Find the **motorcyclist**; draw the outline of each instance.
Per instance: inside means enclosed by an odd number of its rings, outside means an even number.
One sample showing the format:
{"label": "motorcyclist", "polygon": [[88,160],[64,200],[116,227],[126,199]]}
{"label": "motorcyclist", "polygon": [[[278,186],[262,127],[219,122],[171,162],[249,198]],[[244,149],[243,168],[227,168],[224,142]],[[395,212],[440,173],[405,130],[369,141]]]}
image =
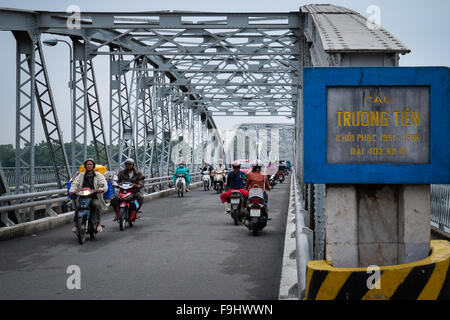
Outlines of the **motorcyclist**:
{"label": "motorcyclist", "polygon": [[[119,172],[118,177],[117,183],[128,182],[132,183],[136,188],[131,189],[134,195],[134,198],[138,201],[139,205],[139,209],[136,213],[136,219],[139,218],[138,213],[141,209],[143,204],[144,198],[143,194],[141,190],[144,185],[144,180],[145,178],[141,172],[136,170],[135,166],[135,162],[132,158],[128,158],[125,162],[125,169]],[[118,198],[114,197],[111,201],[111,205],[115,211],[115,217],[114,222],[119,218],[118,213],[118,208],[120,204]]]}
{"label": "motorcyclist", "polygon": [[279,170],[282,170],[286,175],[287,171],[286,173],[287,169],[286,164],[284,161],[280,160],[279,166]]}
{"label": "motorcyclist", "polygon": [[207,162],[205,162],[205,164],[203,168],[202,169],[201,173],[205,172],[203,171],[207,171],[209,172],[209,176],[211,181],[211,186],[213,183],[213,173],[214,169],[213,166],[212,166]]}
{"label": "motorcyclist", "polygon": [[278,180],[281,173],[284,173],[282,174],[286,175],[286,167],[285,163],[281,160],[279,160],[279,164],[277,173],[276,174],[275,179]]}
{"label": "motorcyclist", "polygon": [[173,181],[175,184],[177,178],[176,174],[185,174],[186,188],[186,192],[190,192],[189,187],[191,181],[190,176],[189,170],[185,165],[183,161],[181,161],[178,166],[174,173],[173,177]]}
{"label": "motorcyclist", "polygon": [[244,189],[246,176],[243,172],[240,171],[240,166],[241,166],[239,161],[235,161],[232,163],[233,171],[228,174],[226,186],[229,190],[224,192],[220,195],[221,202],[225,205],[225,214],[229,214],[231,211],[231,207],[229,202],[231,192],[235,190],[240,191],[244,198],[247,199],[249,194],[247,190]]}
{"label": "motorcyclist", "polygon": [[265,171],[266,175],[271,176],[275,174],[276,174],[277,170],[277,166],[270,161],[267,166]]}
{"label": "motorcyclist", "polygon": [[[107,191],[108,189],[106,178],[99,172],[94,171],[96,164],[93,159],[89,158],[90,159],[86,159],[84,163],[85,171],[78,174],[72,183],[68,193],[73,196],[79,189],[84,188],[89,188],[97,191],[92,197],[92,201],[90,203],[92,222],[94,226],[97,225],[97,232],[102,232],[103,230],[101,224],[101,210],[107,207],[106,203],[103,197],[103,193]],[[77,231],[76,224],[78,217],[78,209],[76,209],[74,217],[75,225],[72,229],[73,233]],[[76,199],[76,207],[78,208],[78,199]]]}
{"label": "motorcyclist", "polygon": [[291,172],[291,163],[288,159],[288,161],[286,161],[286,166],[288,171]]}
{"label": "motorcyclist", "polygon": [[216,170],[224,170],[225,172],[226,168],[225,164],[224,164],[222,159],[220,159],[219,158],[218,163],[216,167]]}
{"label": "motorcyclist", "polygon": [[245,188],[248,190],[254,186],[255,185],[256,185],[263,190],[264,198],[266,205],[268,201],[268,197],[266,191],[267,190],[271,190],[270,184],[267,175],[264,175],[261,171],[263,164],[261,160],[257,159],[252,162],[252,171],[247,175],[247,179]]}
{"label": "motorcyclist", "polygon": [[226,174],[225,174],[227,170],[225,164],[224,164],[222,159],[220,159],[219,158],[218,163],[215,170],[219,170],[224,172],[225,180],[224,182],[226,183]]}

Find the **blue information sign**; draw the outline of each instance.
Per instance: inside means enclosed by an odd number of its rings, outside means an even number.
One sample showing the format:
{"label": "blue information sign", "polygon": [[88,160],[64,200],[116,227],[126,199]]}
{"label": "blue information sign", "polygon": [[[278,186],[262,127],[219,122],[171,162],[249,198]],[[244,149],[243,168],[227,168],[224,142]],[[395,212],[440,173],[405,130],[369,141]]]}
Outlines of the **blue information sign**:
{"label": "blue information sign", "polygon": [[342,68],[304,68],[304,182],[310,183],[421,184],[450,184],[450,114],[449,69],[445,67],[360,67]]}

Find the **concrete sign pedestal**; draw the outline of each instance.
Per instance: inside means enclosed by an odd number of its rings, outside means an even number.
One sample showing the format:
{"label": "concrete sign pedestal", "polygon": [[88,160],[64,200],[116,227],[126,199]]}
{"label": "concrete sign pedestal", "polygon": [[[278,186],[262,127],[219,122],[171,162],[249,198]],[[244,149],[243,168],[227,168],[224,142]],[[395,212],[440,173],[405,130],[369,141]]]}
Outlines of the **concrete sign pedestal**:
{"label": "concrete sign pedestal", "polygon": [[371,265],[384,266],[408,263],[426,258],[429,254],[430,234],[430,185],[326,185],[326,259],[335,267],[367,267]]}

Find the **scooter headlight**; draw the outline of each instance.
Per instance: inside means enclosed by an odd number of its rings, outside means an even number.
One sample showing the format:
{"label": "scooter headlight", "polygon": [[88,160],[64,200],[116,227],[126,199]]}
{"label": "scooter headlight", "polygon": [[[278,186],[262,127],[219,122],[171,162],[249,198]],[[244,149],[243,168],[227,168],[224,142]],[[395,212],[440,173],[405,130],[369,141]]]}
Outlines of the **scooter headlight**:
{"label": "scooter headlight", "polygon": [[79,190],[78,195],[83,197],[88,196],[92,193],[91,192],[87,190],[81,190],[83,191],[80,191]]}

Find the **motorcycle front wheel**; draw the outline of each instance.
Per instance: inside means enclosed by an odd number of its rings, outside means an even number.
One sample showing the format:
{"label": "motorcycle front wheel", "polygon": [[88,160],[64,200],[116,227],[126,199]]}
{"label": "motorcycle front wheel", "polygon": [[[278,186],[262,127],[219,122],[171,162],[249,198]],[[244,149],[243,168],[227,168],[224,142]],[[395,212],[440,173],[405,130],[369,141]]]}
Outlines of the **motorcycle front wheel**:
{"label": "motorcycle front wheel", "polygon": [[86,231],[86,227],[85,222],[83,224],[83,217],[78,217],[77,222],[77,237],[79,244],[83,244],[85,240]]}
{"label": "motorcycle front wheel", "polygon": [[233,210],[232,215],[233,221],[234,219],[234,224],[237,225],[238,225],[238,214],[239,214],[238,210]]}
{"label": "motorcycle front wheel", "polygon": [[121,207],[119,210],[119,227],[120,231],[123,231],[125,226],[126,216],[127,211],[126,213],[127,208],[125,207]]}
{"label": "motorcycle front wheel", "polygon": [[91,240],[95,239],[96,234],[93,223],[91,222],[93,221],[89,221],[88,224],[88,232]]}

